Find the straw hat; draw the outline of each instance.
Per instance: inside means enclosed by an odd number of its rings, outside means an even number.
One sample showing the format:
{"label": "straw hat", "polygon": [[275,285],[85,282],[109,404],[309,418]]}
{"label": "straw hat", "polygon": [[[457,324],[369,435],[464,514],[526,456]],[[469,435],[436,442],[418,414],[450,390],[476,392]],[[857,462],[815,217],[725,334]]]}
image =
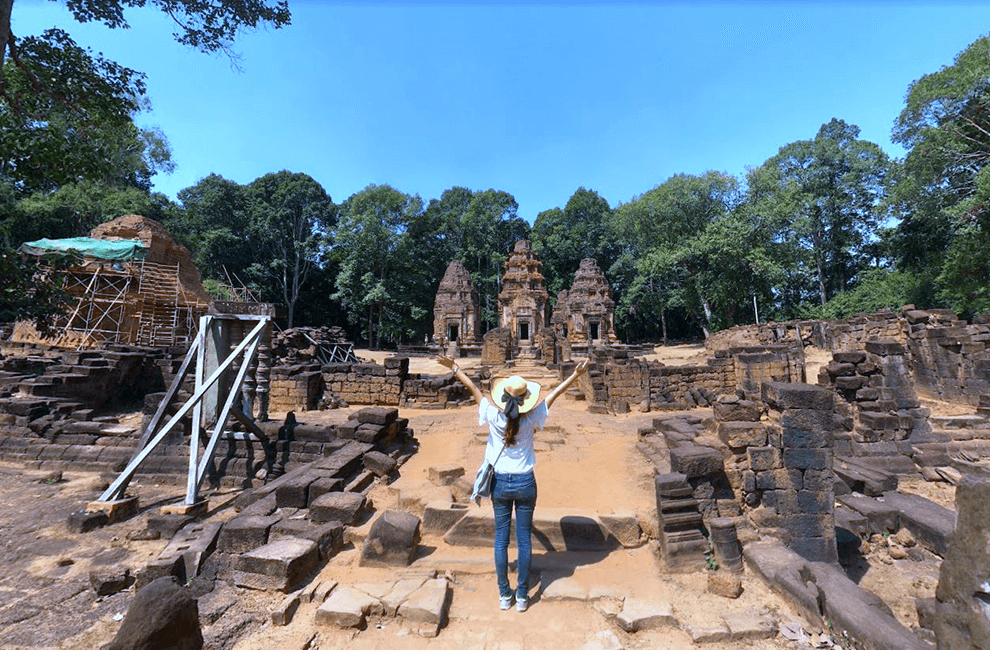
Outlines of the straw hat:
{"label": "straw hat", "polygon": [[538,383],[526,380],[519,376],[512,376],[496,382],[492,390],[492,395],[495,406],[504,411],[505,403],[502,399],[503,395],[507,393],[512,396],[525,395],[523,402],[519,408],[520,415],[533,409],[539,403],[541,387]]}

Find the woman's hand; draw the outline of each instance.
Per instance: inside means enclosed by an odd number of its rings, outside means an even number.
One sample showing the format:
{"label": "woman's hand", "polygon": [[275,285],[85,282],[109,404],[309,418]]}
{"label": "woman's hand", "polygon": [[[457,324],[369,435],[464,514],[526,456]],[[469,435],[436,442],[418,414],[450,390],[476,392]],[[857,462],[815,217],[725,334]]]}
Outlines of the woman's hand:
{"label": "woman's hand", "polygon": [[589,361],[586,359],[579,362],[575,368],[573,373],[577,376],[580,376],[584,374],[588,371]]}
{"label": "woman's hand", "polygon": [[444,355],[440,355],[435,359],[439,364],[449,369],[453,369],[455,362],[453,358],[448,357]]}

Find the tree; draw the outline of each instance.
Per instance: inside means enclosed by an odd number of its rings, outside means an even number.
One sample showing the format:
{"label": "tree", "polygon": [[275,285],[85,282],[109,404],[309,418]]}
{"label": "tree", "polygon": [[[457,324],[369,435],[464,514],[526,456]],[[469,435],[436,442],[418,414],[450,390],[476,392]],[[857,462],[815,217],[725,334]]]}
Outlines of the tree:
{"label": "tree", "polygon": [[252,230],[249,188],[215,174],[209,174],[194,185],[178,191],[177,196],[181,206],[168,212],[163,220],[170,233],[190,249],[194,261],[204,278],[225,283],[230,279],[237,278],[256,291],[261,289],[264,276],[257,273],[264,265],[258,255],[265,248],[250,236]]}
{"label": "tree", "polygon": [[340,219],[334,234],[335,243],[334,254],[340,266],[333,298],[341,302],[353,324],[366,323],[365,335],[371,348],[380,346],[383,340],[400,341],[428,314],[427,306],[417,301],[417,297],[422,295],[415,285],[419,274],[411,273],[410,259],[401,253],[409,248],[404,239],[411,225],[423,212],[422,199],[405,194],[388,185],[370,185],[346,200],[342,206]]}
{"label": "tree", "polygon": [[555,208],[541,212],[536,218],[531,235],[534,249],[544,264],[544,273],[551,296],[569,287],[582,259],[595,258],[602,269],[608,270],[618,256],[616,247],[610,233],[611,209],[607,201],[594,191],[580,186],[572,195],[563,209]]}
{"label": "tree", "polygon": [[307,174],[283,171],[259,177],[248,186],[248,209],[250,216],[249,234],[259,243],[266,255],[262,258],[287,307],[288,327],[294,326],[294,310],[302,288],[313,268],[319,265],[331,231],[336,222],[337,210],[321,185]]}
{"label": "tree", "polygon": [[822,126],[814,139],[792,143],[781,148],[778,154],[748,174],[749,191],[747,208],[773,228],[781,238],[803,253],[806,273],[814,278],[820,304],[824,305],[832,295],[847,288],[848,284],[865,265],[864,247],[875,235],[887,186],[890,162],[885,153],[874,143],[858,139],[859,128],[837,118]]}
{"label": "tree", "polygon": [[[110,28],[129,28],[123,12],[128,8],[152,5],[171,17],[178,28],[173,35],[178,42],[207,53],[220,51],[236,59],[236,55],[231,49],[233,41],[241,30],[267,23],[278,29],[290,23],[291,17],[287,3],[283,0],[271,5],[263,0],[241,0],[218,2],[206,0],[66,0],[66,5],[78,22],[98,21]],[[0,0],[0,70],[7,54],[16,62],[19,54],[17,40],[11,30],[11,14],[14,0]],[[0,72],[0,85],[4,78]]]}
{"label": "tree", "polygon": [[990,228],[990,56],[990,37],[984,36],[958,54],[953,63],[912,83],[906,97],[906,105],[895,123],[893,138],[908,149],[893,189],[890,202],[900,219],[892,243],[898,268],[918,274],[923,285],[932,287],[926,298],[933,302],[940,300],[966,313],[990,308],[980,283],[986,280],[990,261],[985,234]]}
{"label": "tree", "polygon": [[706,332],[712,325],[711,296],[697,277],[692,289],[688,290],[692,266],[689,262],[688,250],[700,250],[696,244],[693,249],[687,244],[710,225],[729,214],[739,203],[739,182],[733,177],[721,172],[710,171],[700,176],[678,174],[614,211],[613,226],[616,238],[625,242],[628,248],[621,258],[632,259],[635,273],[629,283],[630,290],[622,294],[619,304],[622,313],[639,314],[652,313],[660,319],[662,340],[667,341],[667,310],[671,307],[685,309]]}

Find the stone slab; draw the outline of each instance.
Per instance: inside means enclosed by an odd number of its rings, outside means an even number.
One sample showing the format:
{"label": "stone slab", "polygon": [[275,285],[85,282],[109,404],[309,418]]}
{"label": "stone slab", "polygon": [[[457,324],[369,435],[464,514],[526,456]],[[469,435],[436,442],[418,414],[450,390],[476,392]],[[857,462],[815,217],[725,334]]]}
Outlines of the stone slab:
{"label": "stone slab", "polygon": [[[572,510],[537,508],[533,524],[533,550],[562,551],[606,551],[614,549],[618,542],[596,518]],[[444,536],[444,540],[450,545],[490,547],[494,539],[494,519],[490,508],[471,506],[465,515]],[[510,536],[510,545],[514,544],[514,536]]]}
{"label": "stone slab", "polygon": [[627,597],[624,601],[621,609],[616,617],[616,621],[622,629],[628,632],[632,632],[673,627],[679,627],[679,623],[674,615],[672,606],[668,603]]}
{"label": "stone slab", "polygon": [[319,556],[317,546],[313,541],[296,538],[284,538],[267,544],[236,558],[234,564],[234,578],[238,585],[258,589],[289,591],[316,567]]}
{"label": "stone slab", "polygon": [[370,609],[380,601],[367,594],[351,587],[337,587],[317,609],[314,618],[315,624],[321,626],[331,626],[347,628],[358,627],[362,625]]}

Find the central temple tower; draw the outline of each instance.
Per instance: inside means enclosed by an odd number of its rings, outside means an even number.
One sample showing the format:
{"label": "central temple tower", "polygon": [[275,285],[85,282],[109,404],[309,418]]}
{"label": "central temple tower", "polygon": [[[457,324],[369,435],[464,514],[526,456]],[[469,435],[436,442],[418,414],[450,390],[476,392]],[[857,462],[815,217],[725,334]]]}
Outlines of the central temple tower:
{"label": "central temple tower", "polygon": [[502,279],[502,288],[498,297],[500,326],[511,333],[513,346],[523,350],[532,349],[537,336],[547,326],[547,311],[548,295],[545,280],[542,274],[542,263],[531,249],[529,240],[518,240],[504,265],[505,273]]}

